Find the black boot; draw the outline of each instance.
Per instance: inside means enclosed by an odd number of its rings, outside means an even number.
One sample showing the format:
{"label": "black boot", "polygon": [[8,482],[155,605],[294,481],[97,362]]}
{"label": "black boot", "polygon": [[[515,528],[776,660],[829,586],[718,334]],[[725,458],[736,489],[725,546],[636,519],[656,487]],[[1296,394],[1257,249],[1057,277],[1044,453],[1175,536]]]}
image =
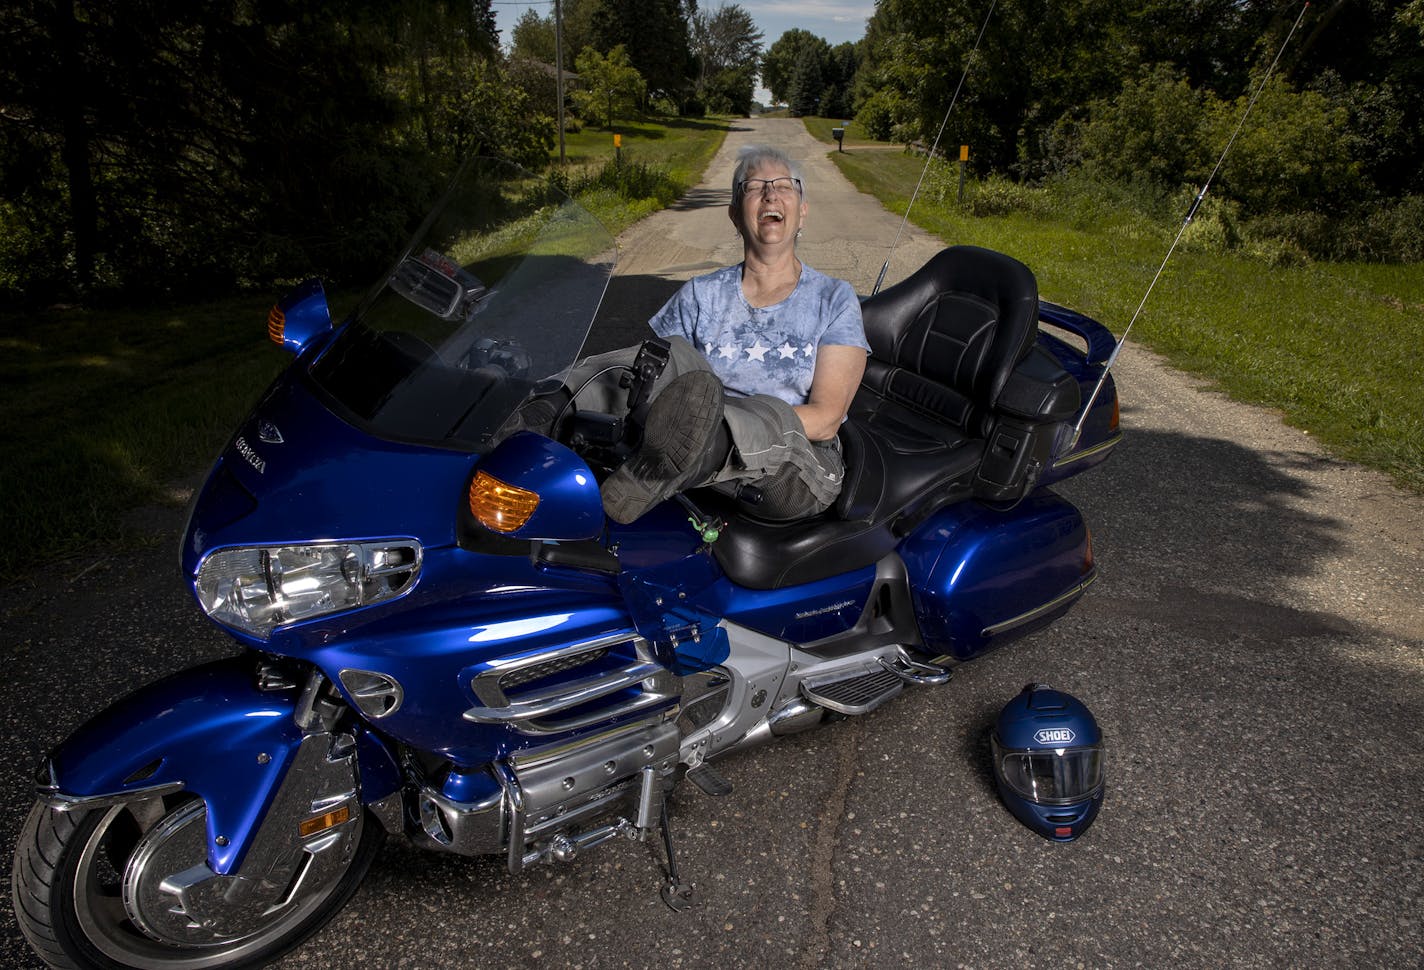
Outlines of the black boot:
{"label": "black boot", "polygon": [[[719,468],[726,457],[729,438],[718,433],[723,427],[723,386],[716,376],[707,371],[693,371],[677,378],[655,399],[649,410],[641,448],[603,482],[602,492],[604,508],[609,517],[622,524],[631,523],[658,504],[691,484],[699,484]],[[719,441],[726,441],[719,456],[715,453]]]}

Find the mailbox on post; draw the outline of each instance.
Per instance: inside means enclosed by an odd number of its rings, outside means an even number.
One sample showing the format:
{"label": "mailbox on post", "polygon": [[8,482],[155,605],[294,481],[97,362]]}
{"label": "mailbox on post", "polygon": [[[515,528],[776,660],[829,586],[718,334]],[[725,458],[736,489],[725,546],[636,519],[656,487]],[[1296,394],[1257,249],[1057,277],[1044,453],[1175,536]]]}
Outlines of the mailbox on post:
{"label": "mailbox on post", "polygon": [[831,132],[838,145],[838,150],[844,152],[843,143],[845,128],[843,127],[833,127]]}

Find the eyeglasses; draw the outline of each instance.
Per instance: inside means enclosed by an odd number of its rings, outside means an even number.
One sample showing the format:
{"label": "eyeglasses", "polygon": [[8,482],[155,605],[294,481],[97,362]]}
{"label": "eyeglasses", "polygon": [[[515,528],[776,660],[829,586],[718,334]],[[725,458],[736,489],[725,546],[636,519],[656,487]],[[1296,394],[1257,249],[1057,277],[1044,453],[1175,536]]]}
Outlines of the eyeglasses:
{"label": "eyeglasses", "polygon": [[742,196],[751,195],[758,196],[763,194],[767,188],[771,189],[774,195],[781,196],[789,196],[801,190],[801,180],[788,176],[770,179],[754,178],[746,179],[739,183],[739,190]]}

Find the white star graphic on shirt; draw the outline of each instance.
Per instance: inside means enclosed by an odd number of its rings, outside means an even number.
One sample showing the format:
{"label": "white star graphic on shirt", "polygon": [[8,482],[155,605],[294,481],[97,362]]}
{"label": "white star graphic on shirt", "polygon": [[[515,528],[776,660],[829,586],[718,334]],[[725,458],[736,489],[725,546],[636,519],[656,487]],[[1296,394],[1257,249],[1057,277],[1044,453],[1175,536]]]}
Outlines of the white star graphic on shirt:
{"label": "white star graphic on shirt", "polygon": [[779,355],[779,359],[789,359],[794,358],[797,352],[797,348],[793,347],[787,340],[781,347],[777,348]]}
{"label": "white star graphic on shirt", "polygon": [[727,343],[720,346],[718,355],[727,360],[732,360],[736,358],[737,349],[735,344]]}
{"label": "white star graphic on shirt", "polygon": [[765,363],[764,357],[772,348],[761,345],[758,339],[752,346],[745,351],[749,359]]}
{"label": "white star graphic on shirt", "polygon": [[809,357],[814,357],[814,345],[808,343],[803,349],[806,356]]}
{"label": "white star graphic on shirt", "polygon": [[713,356],[716,349],[715,345],[709,343],[704,345],[703,351],[704,357],[710,358]]}

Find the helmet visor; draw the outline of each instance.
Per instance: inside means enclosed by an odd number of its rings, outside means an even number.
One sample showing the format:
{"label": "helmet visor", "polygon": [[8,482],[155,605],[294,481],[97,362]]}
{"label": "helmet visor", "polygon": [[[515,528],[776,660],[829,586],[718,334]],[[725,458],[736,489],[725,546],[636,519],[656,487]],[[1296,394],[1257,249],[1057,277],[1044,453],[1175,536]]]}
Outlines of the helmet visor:
{"label": "helmet visor", "polygon": [[1028,751],[1003,751],[996,742],[993,746],[1000,778],[1014,792],[1036,804],[1059,805],[1081,801],[1096,794],[1103,784],[1103,760],[1101,747]]}

